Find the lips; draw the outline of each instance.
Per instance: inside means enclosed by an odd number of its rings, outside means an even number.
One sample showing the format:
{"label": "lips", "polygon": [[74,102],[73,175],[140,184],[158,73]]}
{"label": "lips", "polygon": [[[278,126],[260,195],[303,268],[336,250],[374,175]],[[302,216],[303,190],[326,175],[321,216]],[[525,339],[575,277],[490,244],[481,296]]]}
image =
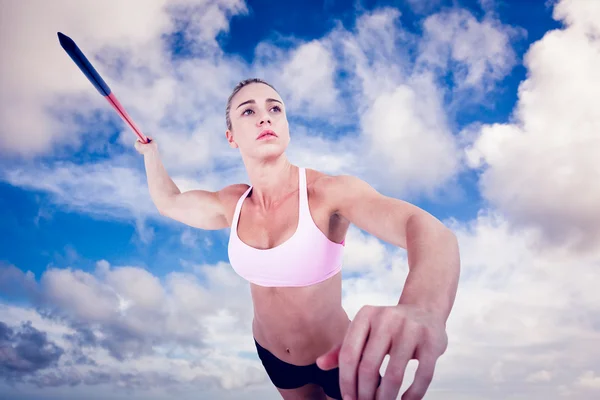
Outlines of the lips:
{"label": "lips", "polygon": [[274,131],[270,130],[265,130],[261,132],[257,138],[257,140],[260,139],[267,137],[277,137],[277,136]]}

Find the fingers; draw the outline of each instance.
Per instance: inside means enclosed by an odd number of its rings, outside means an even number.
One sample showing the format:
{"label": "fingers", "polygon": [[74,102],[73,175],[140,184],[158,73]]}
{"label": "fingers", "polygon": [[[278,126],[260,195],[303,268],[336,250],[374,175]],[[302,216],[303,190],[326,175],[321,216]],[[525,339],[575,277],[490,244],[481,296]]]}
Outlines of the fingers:
{"label": "fingers", "polygon": [[351,400],[357,400],[357,376],[358,368],[361,356],[370,328],[370,311],[373,311],[368,307],[363,307],[357,314],[347,331],[339,355],[339,366],[340,388],[344,400],[348,395]]}
{"label": "fingers", "polygon": [[339,354],[341,347],[341,343],[328,352],[318,358],[316,362],[318,367],[323,370],[330,370],[339,366]]}
{"label": "fingers", "polygon": [[425,395],[433,378],[434,374],[436,359],[429,355],[424,355],[419,359],[419,363],[416,371],[414,380],[412,384],[404,394],[401,400],[421,400]]}
{"label": "fingers", "polygon": [[379,388],[378,399],[384,400],[391,399],[396,399],[403,381],[406,368],[414,353],[417,343],[417,337],[413,335],[402,335],[400,340],[392,343],[392,348],[390,352],[390,359]]}
{"label": "fingers", "polygon": [[[340,388],[344,400],[354,400],[373,399],[381,400],[396,399],[401,388],[408,363],[415,357],[419,362],[413,382],[403,396],[401,400],[422,400],[432,381],[436,360],[445,350],[447,339],[444,329],[434,315],[429,316],[418,309],[387,307],[373,307],[365,306],[359,312],[347,331],[339,353],[339,366]],[[391,356],[383,378],[379,378],[379,370],[387,353]],[[330,351],[322,357],[321,364],[327,364],[335,352]]]}
{"label": "fingers", "polygon": [[358,370],[358,400],[370,400],[375,398],[380,376],[379,371],[382,364],[383,360],[389,349],[391,344],[391,336],[383,334],[379,335],[372,328],[366,344]]}

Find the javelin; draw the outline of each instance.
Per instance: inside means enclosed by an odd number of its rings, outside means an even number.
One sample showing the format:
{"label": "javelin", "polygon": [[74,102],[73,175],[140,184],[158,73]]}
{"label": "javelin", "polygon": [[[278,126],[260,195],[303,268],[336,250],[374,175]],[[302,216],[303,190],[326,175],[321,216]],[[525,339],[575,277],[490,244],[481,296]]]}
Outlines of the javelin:
{"label": "javelin", "polygon": [[125,110],[109,87],[75,43],[72,39],[62,33],[58,32],[59,41],[62,47],[103,97],[107,99],[109,103],[117,112],[125,122],[129,125],[136,135],[140,138],[143,143],[148,143],[149,139],[143,134]]}

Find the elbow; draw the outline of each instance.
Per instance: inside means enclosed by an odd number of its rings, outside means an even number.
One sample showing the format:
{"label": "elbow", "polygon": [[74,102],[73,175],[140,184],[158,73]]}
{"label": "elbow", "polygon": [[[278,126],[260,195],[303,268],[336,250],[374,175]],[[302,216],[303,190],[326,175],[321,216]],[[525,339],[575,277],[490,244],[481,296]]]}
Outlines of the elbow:
{"label": "elbow", "polygon": [[458,251],[458,240],[457,236],[454,231],[439,221],[435,230],[435,235],[438,239],[438,243],[444,243],[446,247],[453,249],[454,253]]}
{"label": "elbow", "polygon": [[456,241],[456,236],[454,232],[438,219],[421,209],[420,212],[416,212],[409,216],[406,221],[406,228],[407,236],[411,237],[416,236],[416,237],[429,238],[429,240]]}
{"label": "elbow", "polygon": [[155,204],[156,208],[158,212],[161,216],[169,217],[170,213],[169,212],[169,208],[167,207],[163,204]]}
{"label": "elbow", "polygon": [[454,231],[444,225],[442,229],[443,229],[443,234],[447,239],[448,241],[457,247],[458,247],[458,240],[457,236]]}
{"label": "elbow", "polygon": [[438,248],[443,248],[446,253],[454,256],[458,256],[458,238],[454,231],[448,227],[436,218],[426,213],[421,213],[410,216],[407,222],[407,239],[415,240],[418,242],[427,242]]}
{"label": "elbow", "polygon": [[[457,243],[457,237],[454,231],[445,224],[440,220],[432,216],[429,216],[429,220],[428,222],[431,230],[435,232],[435,234],[440,240],[445,241],[452,244]],[[424,224],[428,224],[425,221]]]}
{"label": "elbow", "polygon": [[172,207],[173,209],[173,204],[172,197],[162,197],[164,198],[154,200],[154,204],[155,206],[160,215],[168,217],[171,213]]}

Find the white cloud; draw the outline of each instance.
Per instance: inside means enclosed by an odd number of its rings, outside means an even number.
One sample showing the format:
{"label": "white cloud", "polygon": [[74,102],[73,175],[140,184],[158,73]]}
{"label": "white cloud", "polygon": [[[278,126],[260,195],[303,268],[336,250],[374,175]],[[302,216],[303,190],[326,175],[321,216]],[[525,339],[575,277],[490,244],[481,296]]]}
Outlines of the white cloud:
{"label": "white cloud", "polygon": [[326,173],[335,175],[348,173],[350,171],[361,173],[361,164],[359,161],[359,155],[358,144],[350,138],[342,137],[337,140],[329,139],[325,132],[301,125],[296,125],[293,132],[291,132],[291,139],[292,143],[287,153],[288,157],[290,161],[300,166],[318,170]]}
{"label": "white cloud", "polygon": [[382,266],[386,264],[386,259],[389,255],[384,244],[376,238],[352,226],[351,225],[345,240],[346,245],[344,253],[344,272],[355,273],[367,273],[371,271],[375,271]]}
{"label": "white cloud", "polygon": [[577,380],[577,384],[582,387],[586,388],[593,389],[600,391],[600,374],[595,373],[595,372],[590,370],[582,374]]}
{"label": "white cloud", "polygon": [[527,376],[526,381],[529,382],[550,382],[553,374],[546,370],[540,370]]}
{"label": "white cloud", "polygon": [[229,21],[234,15],[246,14],[248,10],[245,2],[238,0],[220,0],[216,2],[202,0],[198,1],[182,0],[171,1],[166,3],[166,7],[171,10],[175,10],[174,14],[178,22],[187,24],[187,28],[185,32],[186,37],[195,44],[217,46],[216,36],[222,32],[227,32],[229,29]]}
{"label": "white cloud", "polygon": [[442,111],[441,103],[435,88],[425,79],[416,79],[410,84],[398,85],[392,90],[379,95],[362,117],[361,126],[369,150],[368,154],[372,167],[371,176],[380,176],[379,180],[384,181],[386,189],[390,190],[397,194],[413,191],[430,193],[447,183],[458,171],[460,166],[457,147],[454,139],[449,130]]}
{"label": "white cloud", "polygon": [[208,236],[204,236],[201,231],[191,228],[185,228],[182,232],[180,238],[181,244],[187,247],[192,248],[197,248],[201,247],[205,249],[210,249],[213,244],[213,242]]}
{"label": "white cloud", "polygon": [[[106,323],[119,312],[119,299],[112,289],[98,281],[94,276],[81,270],[59,269],[51,269],[42,276],[41,283],[44,288],[44,292],[50,302],[58,307],[61,311],[65,311],[73,317],[78,319],[82,319],[94,323]],[[70,290],[63,290],[66,286]]]}
{"label": "white cloud", "polygon": [[[401,26],[399,10],[383,8],[358,17],[355,31],[351,33],[342,29],[334,30],[328,39],[342,55],[343,61],[339,63],[352,78],[344,82],[352,96],[352,108],[357,109],[358,124],[360,135],[352,138],[366,155],[362,162],[373,167],[359,172],[386,193],[398,196],[417,193],[431,195],[440,190],[449,190],[454,179],[462,170],[459,143],[452,133],[452,124],[445,108],[448,95],[454,104],[475,101],[465,97],[463,89],[484,93],[507,75],[515,64],[515,56],[510,43],[514,29],[503,24],[491,15],[479,22],[469,11],[459,9],[431,15],[424,23],[425,37],[415,37]],[[441,83],[449,72],[455,75],[456,87],[450,94]]]}
{"label": "white cloud", "polygon": [[106,283],[113,288],[122,297],[126,299],[134,305],[147,310],[157,309],[161,307],[165,300],[165,294],[159,280],[147,271],[133,267],[123,267],[106,274]]}
{"label": "white cloud", "polygon": [[334,79],[336,67],[334,57],[321,41],[315,40],[301,45],[293,51],[287,63],[273,72],[273,76],[278,76],[276,80],[282,88],[283,97],[292,113],[296,115],[300,115],[311,118],[321,115],[331,117],[341,108],[337,105],[338,93],[334,85]]}
{"label": "white cloud", "polygon": [[442,2],[441,0],[405,0],[414,12],[420,14],[425,14],[438,7],[439,7]]}
{"label": "white cloud", "polygon": [[409,34],[399,27],[400,12],[396,9],[390,8],[383,8],[357,17],[355,30],[351,31],[339,28],[332,32],[329,39],[333,42],[342,59],[341,65],[345,71],[351,74],[351,79],[344,81],[344,85],[348,85],[355,97],[354,102],[358,108],[359,115],[363,112],[370,102],[377,98],[380,93],[388,91],[402,81],[409,72],[410,64],[407,49],[401,47],[400,44],[411,45]]}
{"label": "white cloud", "polygon": [[336,29],[328,40],[336,43],[343,58],[343,69],[353,77],[344,82],[352,96],[352,107],[356,112],[359,135],[348,135],[348,141],[353,141],[363,155],[352,171],[362,176],[387,194],[405,195],[409,192],[432,192],[447,183],[459,170],[458,150],[449,128],[443,108],[442,95],[433,75],[416,70],[410,60],[410,51],[417,39],[399,26],[400,13],[395,9],[385,8],[361,16],[357,19],[355,32]]}
{"label": "white cloud", "polygon": [[[495,214],[482,214],[469,226],[456,226],[460,244],[463,268],[459,292],[454,310],[449,323],[449,330],[453,333],[445,365],[455,365],[452,373],[448,370],[448,380],[470,371],[479,385],[501,379],[503,385],[518,385],[532,394],[528,398],[552,398],[552,391],[556,392],[559,386],[572,387],[571,376],[579,370],[592,367],[600,354],[590,350],[591,343],[600,336],[589,319],[594,317],[594,307],[600,300],[597,295],[589,292],[589,285],[598,285],[598,279],[591,276],[600,260],[600,253],[585,257],[559,251],[550,252],[538,246],[538,236],[535,231],[514,230],[506,220]],[[544,381],[543,388],[534,383]],[[573,267],[579,271],[573,274]],[[573,367],[565,369],[565,364]]]}
{"label": "white cloud", "polygon": [[[512,69],[516,63],[516,55],[511,46],[511,40],[518,35],[521,31],[503,24],[493,16],[487,15],[483,20],[479,21],[469,12],[463,9],[454,10],[437,13],[429,17],[423,22],[424,32],[424,39],[421,43],[421,53],[419,57],[419,63],[424,63],[428,68],[441,69],[441,76],[450,69],[457,90],[467,89],[488,90],[494,87],[495,83],[505,77]],[[459,64],[454,69],[449,66],[453,63]]]}
{"label": "white cloud", "polygon": [[116,159],[110,162],[102,162],[79,165],[67,162],[58,162],[51,166],[42,165],[26,168],[15,168],[5,171],[4,180],[16,186],[36,191],[43,191],[52,195],[54,202],[76,211],[83,212],[94,215],[108,215],[119,218],[128,218],[141,215],[152,215],[157,213],[149,195],[145,177],[133,169],[129,161],[122,163]]}
{"label": "white cloud", "polygon": [[554,7],[553,14],[554,18],[558,20],[562,20],[574,30],[578,30],[581,33],[588,33],[593,35],[600,33],[600,27],[597,17],[600,13],[600,3],[583,0],[562,0],[556,2]]}
{"label": "white cloud", "polygon": [[[247,300],[250,294],[248,289],[227,264],[198,266],[196,274],[172,272],[161,282],[157,277],[138,267],[112,267],[105,260],[98,262],[95,273],[89,273],[76,269],[49,269],[42,276],[36,293],[30,297],[39,304],[38,310],[4,305],[0,306],[0,320],[12,327],[28,320],[32,322],[34,327],[48,333],[49,339],[66,351],[56,368],[40,372],[34,379],[40,384],[56,373],[63,385],[68,381],[64,374],[73,369],[84,380],[94,381],[98,374],[108,374],[108,381],[115,386],[157,385],[162,386],[177,383],[184,389],[186,384],[194,383],[211,386],[210,381],[215,381],[224,389],[240,389],[248,385],[264,382],[265,376],[257,357],[246,358],[241,354],[254,352],[251,336],[252,307]],[[82,354],[96,364],[77,364],[75,359]],[[122,381],[130,373],[136,376],[137,383]],[[14,279],[2,272],[0,279]],[[43,310],[50,319],[42,317],[38,312]],[[159,381],[152,383],[152,375]]]}
{"label": "white cloud", "polygon": [[595,184],[600,178],[600,167],[596,161],[600,144],[600,111],[596,105],[600,99],[600,43],[592,37],[600,28],[600,11],[597,2],[585,1],[562,1],[555,6],[555,17],[564,19],[567,27],[549,32],[540,40],[532,45],[524,58],[529,77],[520,84],[518,100],[511,123],[484,125],[480,130],[480,134],[466,152],[471,167],[481,170],[481,193],[488,201],[508,215],[512,223],[519,226],[531,226],[541,228],[547,243],[571,246],[582,249],[597,247],[600,239],[600,213],[597,208],[600,203],[600,188]]}

